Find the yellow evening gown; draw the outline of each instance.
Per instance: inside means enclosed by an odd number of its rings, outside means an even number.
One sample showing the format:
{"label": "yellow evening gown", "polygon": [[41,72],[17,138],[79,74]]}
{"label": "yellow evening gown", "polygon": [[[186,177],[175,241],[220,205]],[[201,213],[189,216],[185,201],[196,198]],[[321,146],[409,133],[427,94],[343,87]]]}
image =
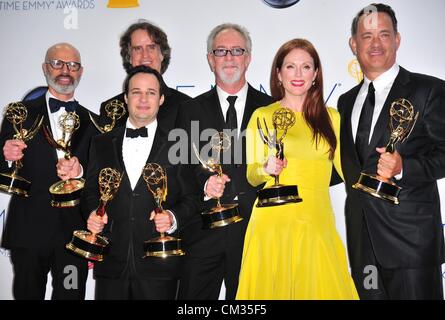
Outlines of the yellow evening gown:
{"label": "yellow evening gown", "polygon": [[[296,112],[296,121],[284,139],[284,154],[288,161],[280,176],[280,184],[297,185],[302,202],[270,207],[257,208],[255,202],[245,238],[237,299],[359,299],[354,284],[349,273],[345,248],[336,230],[334,216],[330,201],[329,186],[333,163],[341,175],[340,158],[340,150],[338,142],[333,162],[329,159],[329,146],[324,140],[320,140],[316,149],[311,130],[305,121],[301,112]],[[257,128],[257,117],[266,119],[269,130],[273,129],[272,114],[282,106],[277,102],[268,106],[257,109],[249,122],[247,133],[247,158],[248,162],[247,177],[249,182],[255,186],[265,182],[267,187],[274,184],[274,178],[266,174],[262,166],[269,155],[275,155],[275,150],[269,151],[262,141]],[[338,140],[339,141],[340,116],[335,109],[327,108]],[[278,138],[283,133],[278,129]]]}

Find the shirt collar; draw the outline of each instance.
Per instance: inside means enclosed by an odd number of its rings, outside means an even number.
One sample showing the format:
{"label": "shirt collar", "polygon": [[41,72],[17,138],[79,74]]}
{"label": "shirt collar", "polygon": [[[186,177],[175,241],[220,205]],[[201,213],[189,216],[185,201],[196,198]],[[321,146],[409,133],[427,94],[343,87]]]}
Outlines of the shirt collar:
{"label": "shirt collar", "polygon": [[[392,67],[383,73],[378,76],[373,82],[372,80],[375,90],[378,92],[391,85],[394,81],[398,74],[400,69],[399,65],[396,62]],[[364,79],[364,83],[367,89],[371,80],[369,80],[365,75]]]}
{"label": "shirt collar", "polygon": [[246,98],[248,89],[248,85],[247,81],[246,81],[244,86],[236,93],[232,94],[230,94],[226,92],[221,88],[218,86],[216,86],[217,93],[220,98],[220,101],[226,101],[228,96],[238,96],[237,101],[244,101]]}

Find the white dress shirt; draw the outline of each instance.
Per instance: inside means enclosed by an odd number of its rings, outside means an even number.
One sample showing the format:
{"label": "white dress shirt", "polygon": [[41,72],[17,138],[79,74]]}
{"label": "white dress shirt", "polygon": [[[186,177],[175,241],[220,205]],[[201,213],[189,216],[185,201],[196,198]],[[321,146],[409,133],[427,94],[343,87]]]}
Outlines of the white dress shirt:
{"label": "white dress shirt", "polygon": [[[156,130],[158,124],[156,119],[153,122],[146,126],[148,134],[148,137],[143,137],[131,138],[124,136],[122,149],[123,155],[123,159],[128,177],[133,191],[142,173],[142,170],[145,165],[151,150],[153,143]],[[126,128],[137,129],[131,123],[127,118]]]}
{"label": "white dress shirt", "polygon": [[[243,118],[245,107],[247,97],[248,87],[247,81],[244,86],[235,94],[230,94],[226,92],[218,86],[216,88],[221,108],[224,119],[226,122],[226,117],[229,106],[229,102],[227,100],[227,96],[237,96],[235,103],[235,108],[237,116],[237,129],[238,137],[241,131],[241,126]],[[208,179],[204,186],[204,201],[207,201],[213,198],[208,197],[205,192],[208,181]],[[233,200],[238,200],[237,195]]]}
{"label": "white dress shirt", "polygon": [[[392,67],[380,75],[372,81],[375,89],[375,103],[368,143],[371,141],[372,135],[377,121],[390,91],[398,74],[400,69],[399,65],[396,62]],[[352,134],[355,142],[361,111],[368,92],[368,88],[371,81],[365,75],[363,84],[360,89],[353,107],[351,118]],[[403,169],[402,172],[394,177],[396,180],[400,180],[403,175]],[[385,146],[377,146],[381,148]]]}
{"label": "white dress shirt", "polygon": [[[46,100],[47,110],[49,117],[49,121],[51,128],[50,128],[55,141],[56,141],[62,138],[63,132],[62,128],[59,125],[59,119],[62,115],[66,113],[65,109],[64,108],[60,108],[57,112],[51,113],[51,111],[49,105],[49,99],[52,98],[58,100],[60,100],[59,99],[53,96],[48,90],[46,94]],[[60,158],[64,158],[65,153],[61,150],[57,150],[57,157]],[[70,99],[65,102],[71,101],[75,101],[74,97]],[[66,140],[70,137],[66,136],[65,140]]]}
{"label": "white dress shirt", "polygon": [[[154,121],[146,126],[148,135],[147,137],[138,137],[134,138],[126,137],[125,132],[124,134],[122,150],[125,167],[132,189],[136,187],[137,183],[141,176],[143,168],[146,163],[152,148],[155,135],[158,124],[156,118]],[[176,218],[173,212],[169,210],[165,210],[171,213],[173,220],[172,227],[166,233],[173,233],[177,228],[177,223]],[[127,119],[126,128],[137,129],[131,123],[129,119]]]}
{"label": "white dress shirt", "polygon": [[[372,119],[371,130],[369,136],[370,142],[374,129],[375,125],[386,100],[394,82],[399,72],[399,66],[395,63],[391,68],[379,76],[373,81],[372,80],[375,90],[375,103],[373,115]],[[368,78],[364,77],[364,83],[360,89],[353,107],[351,118],[352,131],[354,140],[355,141],[361,111],[365,100],[367,95],[369,84],[371,82]]]}
{"label": "white dress shirt", "polygon": [[[57,141],[62,138],[63,134],[63,130],[59,124],[59,120],[62,115],[67,113],[64,108],[60,108],[57,112],[52,113],[49,106],[49,99],[52,98],[58,100],[59,99],[52,95],[48,89],[45,96],[46,100],[47,111],[49,116],[49,121],[51,128],[50,127],[54,140]],[[57,158],[59,159],[64,158],[65,152],[56,148]],[[81,178],[83,175],[83,167],[81,163],[79,163],[81,169],[80,174],[75,178]],[[65,101],[66,102],[71,101],[75,101],[74,96],[70,99]],[[65,142],[67,142],[70,137],[69,135],[66,135]],[[76,134],[74,130],[73,135]]]}
{"label": "white dress shirt", "polygon": [[218,86],[216,88],[221,108],[224,119],[226,122],[226,117],[229,106],[229,102],[227,100],[227,96],[237,96],[235,103],[235,108],[237,116],[237,121],[238,135],[240,134],[242,121],[245,107],[247,97],[248,85],[247,81],[244,86],[235,94],[230,94],[226,92]]}

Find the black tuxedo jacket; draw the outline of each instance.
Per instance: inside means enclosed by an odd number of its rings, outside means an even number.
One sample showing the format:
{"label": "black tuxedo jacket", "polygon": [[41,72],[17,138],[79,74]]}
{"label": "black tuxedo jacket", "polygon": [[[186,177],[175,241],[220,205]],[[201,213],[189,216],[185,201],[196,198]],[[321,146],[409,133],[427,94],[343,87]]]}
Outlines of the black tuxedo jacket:
{"label": "black tuxedo jacket", "polygon": [[[106,209],[108,217],[108,223],[104,229],[103,234],[111,241],[110,250],[103,262],[96,263],[94,272],[96,276],[116,278],[120,276],[129,262],[140,276],[150,278],[177,278],[182,257],[170,257],[166,259],[151,257],[143,259],[143,242],[159,236],[155,229],[154,222],[149,220],[150,214],[155,208],[155,200],[141,175],[133,191],[125,169],[122,152],[122,147],[125,127],[119,127],[111,132],[97,136],[92,140],[90,156],[91,165],[88,170],[86,187],[82,201],[82,209],[86,219],[91,212],[97,209],[99,202],[98,176],[101,169],[108,167],[116,169],[123,175],[120,186],[114,198],[107,204]],[[150,154],[146,163],[158,163],[163,167],[167,175],[168,187],[167,199],[162,208],[173,211],[180,229],[189,216],[193,215],[197,209],[197,198],[185,185],[184,181],[188,180],[186,166],[178,165],[172,165],[169,161],[168,154],[170,147],[166,133],[158,126]],[[177,232],[171,235],[178,237]]]}
{"label": "black tuxedo jacket", "polygon": [[[70,242],[73,230],[85,228],[85,223],[78,206],[73,208],[55,208],[50,205],[50,199],[49,187],[61,179],[57,177],[56,166],[58,160],[56,151],[45,138],[41,128],[34,138],[27,142],[27,147],[24,151],[23,166],[17,174],[32,182],[29,199],[14,195],[10,199],[6,227],[3,236],[3,246],[7,248],[21,247],[26,248],[48,247],[53,249],[55,241],[61,241],[60,234],[62,235],[64,243]],[[80,128],[74,132],[71,143],[72,155],[77,157],[82,165],[85,173],[87,169],[88,150],[91,137],[98,132],[89,121],[88,110],[80,106],[75,110],[80,119]],[[43,125],[51,129],[46,105],[45,94],[37,99],[23,102],[27,108],[28,116],[22,127],[28,129],[40,115],[44,117]],[[6,140],[12,139],[14,132],[12,125],[8,120],[4,118],[0,134],[0,143],[3,147]],[[1,172],[11,172],[13,168],[9,168],[1,151],[0,162]]]}
{"label": "black tuxedo jacket", "polygon": [[[164,103],[160,106],[159,111],[157,116],[158,124],[164,131],[168,133],[174,127],[179,107],[181,103],[191,99],[189,96],[181,92],[165,86],[164,93]],[[105,106],[111,101],[116,99],[124,103],[125,108],[127,112],[126,115],[119,119],[116,123],[116,127],[121,126],[125,126],[128,115],[128,111],[127,106],[124,99],[124,93],[120,93],[120,94],[101,103],[100,109],[99,122],[100,125],[103,126],[111,123],[111,119],[107,117],[105,110]]]}
{"label": "black tuxedo jacket", "polygon": [[[202,230],[202,222],[199,211],[189,223],[185,231],[184,238],[187,244],[193,248],[192,253],[212,255],[226,245],[225,241],[229,242],[231,246],[242,247],[244,238],[244,232],[248,224],[253,204],[256,198],[256,191],[263,186],[253,187],[248,183],[246,176],[245,143],[245,138],[240,141],[242,149],[242,163],[236,164],[223,164],[222,169],[224,174],[228,175],[232,182],[226,184],[224,193],[220,203],[234,203],[233,199],[238,196],[239,211],[244,219],[240,222],[225,227],[208,230]],[[199,121],[199,134],[208,129],[214,129],[222,132],[226,127],[217,92],[216,87],[183,104],[179,111],[177,119],[177,127],[185,129],[189,138],[193,139],[192,121]],[[256,108],[272,103],[273,99],[269,96],[256,90],[249,85],[240,133],[245,130],[252,114]],[[213,173],[203,169],[200,165],[195,165],[196,192],[202,200],[204,196],[204,184]],[[215,199],[202,204],[201,210],[206,210],[216,205]],[[193,141],[199,150],[209,143],[210,137],[204,141]],[[193,152],[190,144],[188,151]]]}
{"label": "black tuxedo jacket", "polygon": [[[445,177],[445,81],[425,75],[411,73],[401,67],[375,126],[365,161],[362,168],[358,159],[353,139],[351,125],[351,112],[361,85],[361,83],[339,98],[338,107],[342,117],[341,134],[341,147],[342,166],[347,189],[346,212],[347,240],[351,266],[358,267],[362,266],[361,255],[361,237],[364,217],[367,223],[370,239],[378,262],[385,268],[414,268],[436,266],[444,261],[444,242],[441,218],[439,193],[436,181]],[[414,107],[415,112],[419,112],[419,117],[411,134],[405,142],[396,146],[403,160],[403,178],[395,182],[402,188],[399,198],[401,204],[395,205],[351,188],[357,181],[361,172],[376,173],[379,154],[375,151],[375,147],[384,147],[388,143],[390,135],[389,122],[389,111],[391,103],[399,98],[404,98],[410,101]]]}

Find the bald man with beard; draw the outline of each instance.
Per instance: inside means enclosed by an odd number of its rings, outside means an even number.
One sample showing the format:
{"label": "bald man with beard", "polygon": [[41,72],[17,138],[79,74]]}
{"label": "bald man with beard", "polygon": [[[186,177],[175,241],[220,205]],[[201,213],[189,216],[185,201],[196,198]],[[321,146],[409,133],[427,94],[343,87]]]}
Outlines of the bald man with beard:
{"label": "bald man with beard", "polygon": [[49,88],[46,94],[33,100],[21,102],[26,106],[28,114],[22,128],[30,128],[37,118],[43,117],[43,125],[50,129],[55,140],[60,139],[62,134],[58,124],[59,117],[68,111],[63,106],[56,110],[62,103],[72,101],[71,105],[80,119],[80,127],[73,135],[71,143],[72,157],[68,160],[64,158],[64,154],[51,146],[45,138],[42,129],[38,131],[34,138],[26,142],[12,138],[15,132],[11,123],[4,118],[0,133],[0,143],[3,147],[2,160],[0,160],[0,172],[10,172],[10,162],[20,160],[24,163],[19,175],[32,182],[28,197],[12,195],[9,205],[6,225],[1,245],[10,250],[14,273],[13,292],[15,299],[23,299],[44,300],[48,273],[51,272],[53,290],[51,299],[84,299],[86,279],[88,274],[87,261],[68,252],[64,245],[69,242],[74,230],[85,228],[85,222],[81,215],[79,206],[68,208],[52,208],[49,187],[60,179],[80,178],[87,169],[87,155],[90,139],[96,132],[88,118],[88,110],[75,101],[74,94],[83,72],[79,51],[69,43],[60,43],[52,46],[47,51],[42,66],[43,72]]}

